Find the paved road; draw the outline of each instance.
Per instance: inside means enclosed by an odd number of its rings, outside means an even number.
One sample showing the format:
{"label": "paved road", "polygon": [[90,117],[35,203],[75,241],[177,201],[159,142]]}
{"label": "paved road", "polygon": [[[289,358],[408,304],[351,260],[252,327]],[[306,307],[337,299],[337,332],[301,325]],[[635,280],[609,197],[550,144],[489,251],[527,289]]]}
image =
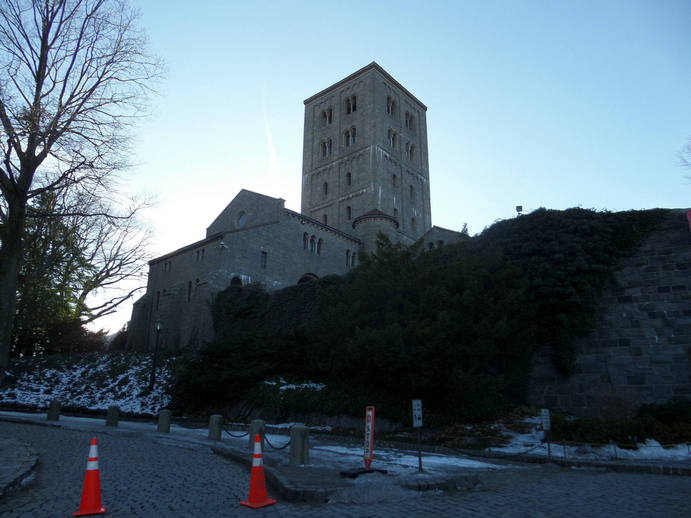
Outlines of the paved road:
{"label": "paved road", "polygon": [[[139,434],[98,435],[104,503],[111,517],[198,517],[263,516],[286,517],[433,517],[514,518],[578,517],[678,518],[691,516],[691,477],[606,473],[533,466],[487,473],[482,476],[482,489],[465,494],[419,493],[403,490],[378,493],[367,482],[351,495],[341,495],[340,502],[318,505],[281,503],[261,510],[250,510],[237,504],[247,496],[248,470],[214,454],[203,445],[172,443]],[[73,430],[0,422],[0,434],[17,437],[33,445],[41,454],[41,464],[35,480],[29,486],[0,502],[0,517],[69,517],[78,507],[90,434]]]}

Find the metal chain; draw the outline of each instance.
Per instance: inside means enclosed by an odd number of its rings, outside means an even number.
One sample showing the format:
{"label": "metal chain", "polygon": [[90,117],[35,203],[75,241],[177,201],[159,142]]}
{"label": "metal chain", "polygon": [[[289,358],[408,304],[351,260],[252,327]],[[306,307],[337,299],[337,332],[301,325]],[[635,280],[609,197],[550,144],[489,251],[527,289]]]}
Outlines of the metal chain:
{"label": "metal chain", "polygon": [[223,431],[231,437],[236,438],[241,438],[247,436],[249,433],[249,431],[236,435],[232,433],[227,429],[224,426]]}
{"label": "metal chain", "polygon": [[270,447],[275,450],[281,450],[285,448],[290,445],[290,440],[287,441],[283,446],[279,447],[272,445],[268,438],[268,435],[264,435],[264,439],[268,445]]}

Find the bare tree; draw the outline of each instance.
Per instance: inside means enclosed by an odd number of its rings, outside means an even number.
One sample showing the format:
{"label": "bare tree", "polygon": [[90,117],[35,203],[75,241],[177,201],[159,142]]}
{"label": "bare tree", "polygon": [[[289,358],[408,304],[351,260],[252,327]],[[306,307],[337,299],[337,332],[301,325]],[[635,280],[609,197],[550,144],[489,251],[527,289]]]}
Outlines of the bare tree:
{"label": "bare tree", "polygon": [[142,114],[152,80],[161,76],[162,64],[147,54],[145,37],[136,25],[137,13],[123,0],[3,0],[0,9],[0,148],[2,155],[0,174],[0,235],[2,242],[0,249],[0,385],[5,376],[16,301],[17,284],[28,205],[31,199],[45,192],[77,188],[96,197],[110,186],[112,173],[125,167],[129,130],[134,119]]}

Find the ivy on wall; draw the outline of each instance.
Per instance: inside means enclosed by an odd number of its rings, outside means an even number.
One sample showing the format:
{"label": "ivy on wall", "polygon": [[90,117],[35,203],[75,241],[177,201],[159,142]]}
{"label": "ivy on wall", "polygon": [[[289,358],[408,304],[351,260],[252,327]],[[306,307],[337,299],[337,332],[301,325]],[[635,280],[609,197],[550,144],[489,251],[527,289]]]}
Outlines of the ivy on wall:
{"label": "ivy on wall", "polygon": [[612,213],[578,209],[561,211],[541,209],[527,215],[496,223],[481,234],[457,244],[422,253],[420,245],[406,248],[381,240],[376,253],[362,258],[361,265],[345,277],[334,276],[267,294],[260,286],[232,287],[219,294],[212,306],[217,339],[180,363],[174,389],[176,406],[190,410],[205,405],[223,409],[244,396],[259,382],[278,375],[323,382],[340,390],[341,398],[329,393],[328,410],[333,413],[354,411],[349,403],[367,398],[387,402],[383,414],[392,419],[407,420],[409,399],[425,398],[427,417],[434,423],[486,418],[526,399],[533,350],[549,346],[554,363],[566,376],[572,372],[575,360],[574,341],[595,326],[599,296],[621,259],[631,255],[668,212],[657,210]]}

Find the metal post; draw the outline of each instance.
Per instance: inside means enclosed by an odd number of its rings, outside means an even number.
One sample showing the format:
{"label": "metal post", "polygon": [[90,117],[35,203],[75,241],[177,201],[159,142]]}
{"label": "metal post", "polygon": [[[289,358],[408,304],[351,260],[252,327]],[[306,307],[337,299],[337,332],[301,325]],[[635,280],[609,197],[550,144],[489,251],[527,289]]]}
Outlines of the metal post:
{"label": "metal post", "polygon": [[157,322],[155,325],[156,334],[155,345],[152,363],[152,368],[150,377],[149,392],[153,391],[155,385],[156,379],[156,375],[158,356],[159,344],[159,340],[161,327],[161,323]]}
{"label": "metal post", "polygon": [[418,456],[418,470],[421,474],[423,471],[422,463],[421,444],[421,431],[419,427],[417,430]]}

